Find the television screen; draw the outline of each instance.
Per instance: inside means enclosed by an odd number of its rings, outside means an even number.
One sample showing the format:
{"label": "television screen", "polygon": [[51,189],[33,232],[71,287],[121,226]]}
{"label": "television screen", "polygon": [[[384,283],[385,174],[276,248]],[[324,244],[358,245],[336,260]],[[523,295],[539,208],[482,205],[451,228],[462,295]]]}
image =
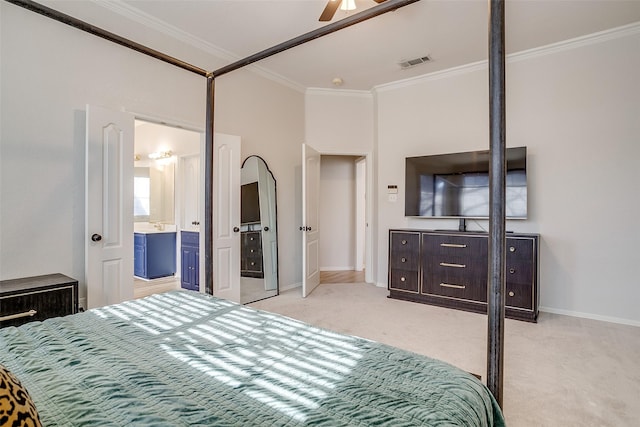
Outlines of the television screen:
{"label": "television screen", "polygon": [[[405,216],[422,217],[480,218],[489,218],[489,166],[490,154],[488,150],[470,152],[414,157],[406,157],[405,182]],[[526,147],[506,149],[507,164],[506,187],[506,217],[512,219],[525,219],[527,215]]]}
{"label": "television screen", "polygon": [[258,182],[254,182],[252,183],[241,185],[241,224],[260,222],[261,219],[260,214],[259,191],[258,186]]}

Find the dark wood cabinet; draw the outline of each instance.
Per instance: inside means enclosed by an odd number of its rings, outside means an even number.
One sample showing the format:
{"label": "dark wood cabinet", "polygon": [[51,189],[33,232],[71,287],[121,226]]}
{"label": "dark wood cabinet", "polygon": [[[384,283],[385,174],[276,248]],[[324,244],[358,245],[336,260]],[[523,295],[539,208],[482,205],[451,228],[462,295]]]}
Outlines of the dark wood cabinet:
{"label": "dark wood cabinet", "polygon": [[243,231],[241,234],[241,277],[264,278],[263,262],[262,243],[261,231]]}
{"label": "dark wood cabinet", "polygon": [[[415,230],[389,230],[389,270],[388,287],[391,298],[400,299],[478,312],[486,313],[487,307],[488,261],[488,234],[480,232],[467,232]],[[535,234],[511,234],[507,235],[506,258],[506,280],[505,313],[506,317],[535,322],[538,314],[538,246],[539,236]]]}
{"label": "dark wood cabinet", "polygon": [[46,275],[0,281],[0,327],[17,326],[32,321],[41,321],[49,318],[73,314],[78,311],[78,281],[62,274],[50,274]]}

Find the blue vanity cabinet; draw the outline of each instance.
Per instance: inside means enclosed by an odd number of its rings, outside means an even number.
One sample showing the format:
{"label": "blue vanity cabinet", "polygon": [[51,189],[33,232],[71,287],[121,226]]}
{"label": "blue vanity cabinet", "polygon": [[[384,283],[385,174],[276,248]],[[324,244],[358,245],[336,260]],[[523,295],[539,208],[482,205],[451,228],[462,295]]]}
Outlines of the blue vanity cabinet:
{"label": "blue vanity cabinet", "polygon": [[141,277],[146,277],[147,273],[146,272],[146,241],[145,234],[134,233],[134,276]]}
{"label": "blue vanity cabinet", "polygon": [[158,233],[134,233],[134,275],[146,279],[153,279],[162,277],[173,276],[176,272],[176,232],[160,232]]}
{"label": "blue vanity cabinet", "polygon": [[183,231],[181,233],[181,288],[198,291],[199,289],[199,232]]}

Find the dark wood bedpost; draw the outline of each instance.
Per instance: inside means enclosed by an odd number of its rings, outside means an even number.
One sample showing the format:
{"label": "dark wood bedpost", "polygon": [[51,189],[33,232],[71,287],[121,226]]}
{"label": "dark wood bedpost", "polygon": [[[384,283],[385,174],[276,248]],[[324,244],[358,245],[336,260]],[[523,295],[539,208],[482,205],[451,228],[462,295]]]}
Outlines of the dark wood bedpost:
{"label": "dark wood bedpost", "polygon": [[205,263],[204,270],[205,274],[204,281],[206,293],[213,294],[213,192],[213,165],[214,131],[214,113],[215,91],[215,76],[210,72],[207,76],[206,115],[205,142],[205,207],[204,230],[205,235],[204,242],[204,257]]}
{"label": "dark wood bedpost", "polygon": [[502,408],[504,353],[505,253],[506,242],[505,217],[506,144],[505,136],[505,0],[489,0],[489,57],[488,61],[490,105],[490,213],[489,236],[488,296],[487,386],[496,399]]}

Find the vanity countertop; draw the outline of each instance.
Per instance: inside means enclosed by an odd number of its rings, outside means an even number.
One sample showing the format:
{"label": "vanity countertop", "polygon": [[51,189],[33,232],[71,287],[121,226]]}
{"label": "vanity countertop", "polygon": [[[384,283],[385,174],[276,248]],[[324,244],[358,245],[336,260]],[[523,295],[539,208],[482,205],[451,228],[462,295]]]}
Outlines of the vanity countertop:
{"label": "vanity countertop", "polygon": [[176,233],[177,229],[176,224],[158,224],[158,225],[151,223],[134,223],[134,233],[141,234],[147,234],[170,233]]}
{"label": "vanity countertop", "polygon": [[174,233],[175,235],[176,231],[174,230],[153,230],[137,231],[138,230],[134,231],[134,234],[155,234],[170,233]]}

